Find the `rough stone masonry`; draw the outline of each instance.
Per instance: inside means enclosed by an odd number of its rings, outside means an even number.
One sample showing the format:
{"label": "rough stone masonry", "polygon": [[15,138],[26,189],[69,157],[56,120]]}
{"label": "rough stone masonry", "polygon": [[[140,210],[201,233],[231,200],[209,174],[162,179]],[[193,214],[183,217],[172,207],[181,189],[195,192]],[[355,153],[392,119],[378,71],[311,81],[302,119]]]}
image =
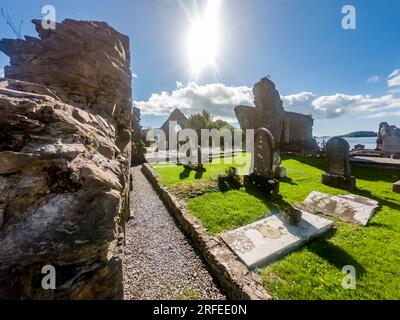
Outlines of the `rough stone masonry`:
{"label": "rough stone masonry", "polygon": [[[87,22],[66,20],[56,26],[56,30],[43,30],[39,20],[33,20],[40,38],[27,37],[23,40],[1,39],[0,50],[10,57],[10,66],[5,67],[5,79],[0,79],[0,299],[111,299],[122,298],[122,247],[124,236],[124,224],[129,215],[129,172],[131,153],[131,81],[129,39],[102,22]],[[52,265],[56,271],[56,290],[46,290],[42,289],[42,268],[46,265]]]}

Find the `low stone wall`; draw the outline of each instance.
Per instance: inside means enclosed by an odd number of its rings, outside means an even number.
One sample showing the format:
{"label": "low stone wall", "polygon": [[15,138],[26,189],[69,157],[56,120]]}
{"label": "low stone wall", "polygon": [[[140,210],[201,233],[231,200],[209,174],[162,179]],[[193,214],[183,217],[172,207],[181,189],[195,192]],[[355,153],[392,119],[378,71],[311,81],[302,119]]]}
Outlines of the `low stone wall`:
{"label": "low stone wall", "polygon": [[263,286],[261,277],[257,274],[249,270],[228,248],[219,238],[207,235],[206,230],[198,219],[189,214],[186,209],[184,201],[178,199],[168,192],[166,188],[160,186],[156,172],[148,165],[145,164],[142,167],[142,171],[158,193],[168,208],[170,212],[178,222],[182,230],[192,241],[195,247],[198,249],[213,275],[219,282],[229,299],[238,300],[272,300],[271,296],[266,292]]}

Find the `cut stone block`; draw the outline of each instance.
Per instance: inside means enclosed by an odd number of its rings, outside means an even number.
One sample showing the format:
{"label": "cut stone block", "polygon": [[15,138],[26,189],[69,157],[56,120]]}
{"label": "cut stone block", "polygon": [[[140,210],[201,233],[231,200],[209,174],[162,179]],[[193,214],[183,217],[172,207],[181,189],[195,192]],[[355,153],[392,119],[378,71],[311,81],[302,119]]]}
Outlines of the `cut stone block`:
{"label": "cut stone block", "polygon": [[398,193],[400,193],[400,181],[399,181],[393,184],[393,192]]}
{"label": "cut stone block", "polygon": [[329,186],[336,188],[347,190],[352,190],[356,189],[356,181],[355,177],[351,176],[349,176],[339,175],[326,173],[322,175],[322,183]]}
{"label": "cut stone block", "polygon": [[319,192],[313,191],[308,196],[304,202],[304,205],[310,210],[318,211],[324,214],[332,216],[346,222],[350,222],[365,226],[366,226],[379,207],[379,203],[377,201],[364,197],[352,194],[348,195],[340,195],[332,196]]}
{"label": "cut stone block", "polygon": [[220,236],[231,249],[247,266],[250,269],[261,267],[276,260],[298,248],[308,241],[321,235],[327,231],[333,226],[333,222],[317,215],[302,211],[302,220],[298,225],[294,226],[285,222],[281,214],[276,214],[256,222],[225,233]]}

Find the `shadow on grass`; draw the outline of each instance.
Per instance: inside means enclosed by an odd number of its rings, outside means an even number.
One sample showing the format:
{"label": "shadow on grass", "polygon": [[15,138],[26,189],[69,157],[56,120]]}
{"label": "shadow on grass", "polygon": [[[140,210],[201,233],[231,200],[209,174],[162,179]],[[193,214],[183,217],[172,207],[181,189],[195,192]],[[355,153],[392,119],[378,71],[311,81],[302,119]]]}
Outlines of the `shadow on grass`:
{"label": "shadow on grass", "polygon": [[341,248],[330,242],[326,240],[322,240],[308,244],[307,247],[310,251],[314,253],[320,257],[324,259],[339,270],[341,271],[344,266],[349,265],[354,266],[358,275],[362,276],[367,272],[364,268],[356,259]]}
{"label": "shadow on grass", "polygon": [[204,171],[197,171],[195,174],[195,179],[198,180],[202,179],[202,178]]}
{"label": "shadow on grass", "polygon": [[246,193],[255,197],[263,202],[267,207],[270,211],[271,214],[277,213],[279,210],[280,205],[279,205],[275,199],[275,196],[269,195],[267,195],[261,191],[256,188],[250,187],[246,187],[245,189]]}
{"label": "shadow on grass", "polygon": [[298,185],[297,183],[293,182],[293,179],[289,177],[286,176],[286,177],[280,179],[280,182],[285,183],[292,185]]}
{"label": "shadow on grass", "polygon": [[[369,181],[382,181],[390,183],[394,183],[400,179],[400,173],[394,170],[386,169],[380,169],[364,167],[359,167],[352,165],[352,174],[358,179]],[[294,160],[309,166],[314,167],[325,172],[327,168],[327,162],[325,158],[311,158],[299,156],[283,156],[282,159],[285,160]],[[379,174],[376,174],[378,170]]]}
{"label": "shadow on grass", "polygon": [[368,225],[368,227],[374,227],[387,229],[392,231],[396,231],[396,230],[392,225],[376,222],[370,222]]}
{"label": "shadow on grass", "polygon": [[384,169],[371,168],[361,167],[356,167],[352,166],[352,175],[353,175],[358,179],[360,179],[374,182],[377,181],[381,181],[389,183],[394,183],[400,179],[400,173],[394,170]]}
{"label": "shadow on grass", "polygon": [[180,180],[182,180],[188,178],[190,176],[191,170],[189,168],[185,167],[184,169],[179,175]]}
{"label": "shadow on grass", "polygon": [[327,163],[325,158],[313,158],[298,156],[284,156],[283,155],[282,160],[294,160],[299,162],[316,168],[321,170],[325,171],[327,166]]}
{"label": "shadow on grass", "polygon": [[372,199],[378,201],[381,207],[384,206],[386,206],[394,210],[396,210],[400,211],[400,203],[398,202],[388,200],[381,197],[378,197],[371,193],[370,191],[362,189],[356,189],[358,190],[354,190],[353,193],[358,195]]}

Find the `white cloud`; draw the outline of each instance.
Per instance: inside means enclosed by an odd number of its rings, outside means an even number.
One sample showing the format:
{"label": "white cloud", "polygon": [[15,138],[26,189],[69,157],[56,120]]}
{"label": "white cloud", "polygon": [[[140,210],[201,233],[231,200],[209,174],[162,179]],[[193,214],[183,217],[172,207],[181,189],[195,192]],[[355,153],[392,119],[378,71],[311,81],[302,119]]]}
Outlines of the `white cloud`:
{"label": "white cloud", "polygon": [[176,88],[178,88],[179,89],[184,87],[182,83],[180,81],[176,81]]}
{"label": "white cloud", "polygon": [[[400,115],[400,98],[398,98],[392,94],[388,94],[380,97],[374,97],[367,95],[348,95],[339,93],[334,95],[316,97],[316,96],[308,92],[298,94],[282,98],[286,110],[291,111],[300,112],[306,114],[312,114],[315,119],[324,119],[337,118],[344,115],[372,117],[376,118]],[[286,103],[289,97],[290,103]]]}
{"label": "white cloud", "polygon": [[391,73],[388,78],[387,83],[389,87],[400,87],[400,69],[397,69]]}
{"label": "white cloud", "polygon": [[[191,82],[185,87],[177,81],[177,88],[171,92],[162,92],[158,94],[152,94],[148,101],[136,101],[136,106],[140,108],[143,114],[165,116],[171,112],[176,108],[187,114],[197,112],[206,109],[212,113],[215,117],[231,122],[237,122],[234,111],[234,107],[238,105],[245,105],[254,106],[253,99],[252,89],[246,86],[230,87],[220,83],[201,85]],[[332,95],[318,96],[311,92],[304,92],[283,96],[281,96],[285,110],[306,114],[310,114],[316,119],[324,119],[337,118],[344,115],[373,118],[379,118],[395,116],[400,116],[400,96],[393,91],[389,91],[387,94],[379,97],[373,97],[369,95],[350,95],[339,93]],[[388,87],[400,86],[400,69],[393,72],[388,79]]]}
{"label": "white cloud", "polygon": [[367,81],[367,83],[371,84],[376,83],[380,81],[381,77],[377,75],[372,75],[374,76],[369,77]]}
{"label": "white cloud", "polygon": [[246,86],[238,87],[229,87],[219,83],[205,85],[201,86],[191,81],[186,87],[178,88],[170,93],[165,91],[158,94],[152,94],[148,101],[136,101],[135,104],[140,109],[143,114],[159,115],[167,115],[176,108],[187,114],[201,111],[205,109],[209,110],[214,116],[223,119],[236,122],[234,111],[234,107],[240,104],[253,105],[252,89]]}
{"label": "white cloud", "polygon": [[136,79],[138,78],[138,75],[134,73],[132,73],[132,77]]}
{"label": "white cloud", "polygon": [[4,78],[4,68],[0,68],[0,78]]}

